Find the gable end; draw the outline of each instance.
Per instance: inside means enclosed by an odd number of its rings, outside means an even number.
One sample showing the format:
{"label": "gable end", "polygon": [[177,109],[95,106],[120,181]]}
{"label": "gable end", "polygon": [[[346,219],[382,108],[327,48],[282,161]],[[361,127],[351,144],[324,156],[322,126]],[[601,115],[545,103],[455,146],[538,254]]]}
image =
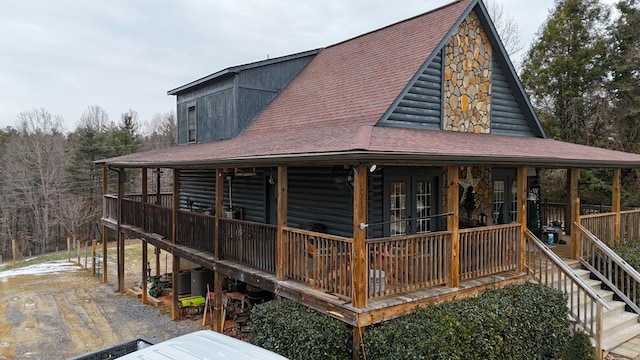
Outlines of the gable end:
{"label": "gable end", "polygon": [[493,61],[492,82],[491,113],[491,132],[495,134],[515,136],[534,136],[510,85],[505,76],[498,62],[494,59]]}
{"label": "gable end", "polygon": [[378,125],[387,126],[412,127],[433,130],[438,130],[441,128],[442,108],[442,57],[440,51],[426,67],[401,99],[387,118],[380,121]]}

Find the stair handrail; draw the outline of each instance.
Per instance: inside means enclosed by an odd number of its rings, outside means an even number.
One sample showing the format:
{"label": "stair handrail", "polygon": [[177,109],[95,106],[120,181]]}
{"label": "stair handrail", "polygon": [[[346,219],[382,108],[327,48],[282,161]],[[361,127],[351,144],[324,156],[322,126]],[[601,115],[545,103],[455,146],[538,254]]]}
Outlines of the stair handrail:
{"label": "stair handrail", "polygon": [[[640,273],[610,248],[601,240],[582,225],[576,222],[576,228],[585,238],[591,242],[609,259],[618,266],[624,273],[632,278],[635,282],[640,284]],[[640,314],[640,307],[617,287],[612,283],[610,279],[589,263],[589,261],[583,257],[583,248],[581,245],[579,257],[580,262],[590,271],[595,275],[618,296],[636,313]]]}
{"label": "stair handrail", "polygon": [[[584,293],[585,303],[581,308],[580,301],[582,296],[580,291],[577,296],[577,307],[574,311],[573,295],[569,295],[569,314],[574,320],[574,327],[579,324],[594,340],[595,350],[598,359],[602,359],[603,315],[603,309],[611,309],[605,300],[579,276],[561,259],[528,229],[525,229],[525,237],[539,250],[546,256],[545,261],[550,260],[565,276],[565,282],[563,287],[561,284],[561,278],[558,274],[558,286],[557,290],[567,293],[566,281],[567,277],[571,280],[570,290],[569,294],[573,294],[573,288],[574,284]],[[535,264],[527,261],[528,272],[542,285],[542,277],[535,278]],[[591,310],[591,317],[588,316],[588,310]],[[538,269],[539,273],[542,274],[542,269]],[[582,307],[584,307],[584,312],[581,314]],[[588,296],[590,303],[586,302]],[[545,267],[545,271],[550,270]],[[545,281],[545,286],[548,282],[549,281]]]}
{"label": "stair handrail", "polygon": [[[571,269],[571,267],[565,263],[562,259],[549,248],[528,229],[526,229],[525,232],[527,237],[557,266],[575,283],[595,301],[608,310],[611,309],[604,298],[599,294]],[[530,267],[528,272],[532,272]]]}

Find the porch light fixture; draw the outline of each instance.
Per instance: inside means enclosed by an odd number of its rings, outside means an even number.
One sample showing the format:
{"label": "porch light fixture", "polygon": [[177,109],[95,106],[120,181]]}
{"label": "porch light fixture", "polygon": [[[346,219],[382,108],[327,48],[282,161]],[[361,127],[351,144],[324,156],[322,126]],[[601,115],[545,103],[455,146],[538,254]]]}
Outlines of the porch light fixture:
{"label": "porch light fixture", "polygon": [[377,165],[375,164],[367,163],[366,165],[369,170],[370,173],[372,173],[377,169]]}

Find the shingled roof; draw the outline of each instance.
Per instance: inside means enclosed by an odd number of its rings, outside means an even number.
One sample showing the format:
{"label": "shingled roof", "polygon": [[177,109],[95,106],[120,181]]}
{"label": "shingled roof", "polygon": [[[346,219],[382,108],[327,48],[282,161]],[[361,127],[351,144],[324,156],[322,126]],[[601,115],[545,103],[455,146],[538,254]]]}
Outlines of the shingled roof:
{"label": "shingled roof", "polygon": [[516,164],[543,166],[640,167],[640,155],[630,154],[533,137],[526,138],[495,135],[384,127],[375,126],[381,118],[428,59],[442,44],[472,9],[479,5],[477,0],[460,0],[429,12],[323,49],[256,119],[242,134],[233,139],[203,144],[189,145],[134,154],[100,161],[110,165],[131,166],[176,167],[282,163],[378,160],[399,161],[421,161],[433,163],[457,163]]}

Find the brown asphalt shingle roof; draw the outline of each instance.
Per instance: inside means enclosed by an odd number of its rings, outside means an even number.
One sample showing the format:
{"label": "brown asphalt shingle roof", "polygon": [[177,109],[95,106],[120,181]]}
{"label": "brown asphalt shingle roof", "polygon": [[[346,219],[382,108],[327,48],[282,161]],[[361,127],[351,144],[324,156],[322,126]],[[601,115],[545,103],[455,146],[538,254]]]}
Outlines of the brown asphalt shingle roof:
{"label": "brown asphalt shingle roof", "polygon": [[241,135],[234,139],[203,144],[187,145],[118,157],[101,161],[112,165],[177,167],[184,166],[292,163],[304,161],[355,161],[359,159],[440,162],[508,164],[583,166],[611,166],[640,167],[640,155],[624,153],[560,142],[547,139],[381,127],[375,125],[424,63],[475,0],[461,0],[430,12],[323,49],[256,119]]}

